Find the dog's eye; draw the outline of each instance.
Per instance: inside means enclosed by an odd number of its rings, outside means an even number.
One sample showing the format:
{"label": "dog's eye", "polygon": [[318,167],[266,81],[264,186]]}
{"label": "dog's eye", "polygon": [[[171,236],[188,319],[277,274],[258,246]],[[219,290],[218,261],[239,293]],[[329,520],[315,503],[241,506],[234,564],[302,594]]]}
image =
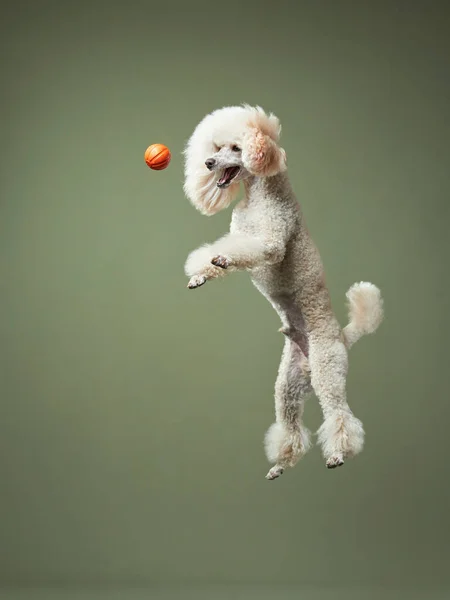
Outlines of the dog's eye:
{"label": "dog's eye", "polygon": [[232,151],[235,152],[240,152],[241,150],[237,145],[233,145],[232,147]]}

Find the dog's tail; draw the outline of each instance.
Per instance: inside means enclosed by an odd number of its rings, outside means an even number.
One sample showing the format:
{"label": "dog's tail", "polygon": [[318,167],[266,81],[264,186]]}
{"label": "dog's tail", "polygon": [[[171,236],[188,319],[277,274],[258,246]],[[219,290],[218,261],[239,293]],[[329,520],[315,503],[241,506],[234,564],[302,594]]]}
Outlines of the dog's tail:
{"label": "dog's tail", "polygon": [[364,335],[374,333],[382,322],[384,314],[383,309],[383,301],[380,290],[373,283],[362,282],[353,285],[348,291],[346,295],[348,303],[349,317],[349,324],[343,329],[344,343],[348,349]]}

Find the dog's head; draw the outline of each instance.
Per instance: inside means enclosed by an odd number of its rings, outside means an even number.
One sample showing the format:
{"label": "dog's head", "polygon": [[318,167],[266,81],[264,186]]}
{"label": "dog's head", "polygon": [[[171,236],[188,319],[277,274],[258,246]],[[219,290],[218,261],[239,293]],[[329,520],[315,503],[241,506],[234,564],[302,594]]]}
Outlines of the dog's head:
{"label": "dog's head", "polygon": [[273,176],[286,169],[286,156],[284,150],[277,145],[281,129],[279,121],[273,114],[267,115],[260,107],[245,106],[225,107],[206,116],[197,127],[191,137],[184,152],[185,156],[185,180],[184,189],[187,196],[198,210],[207,215],[212,215],[229,206],[238,193],[239,183],[250,176],[267,177]]}

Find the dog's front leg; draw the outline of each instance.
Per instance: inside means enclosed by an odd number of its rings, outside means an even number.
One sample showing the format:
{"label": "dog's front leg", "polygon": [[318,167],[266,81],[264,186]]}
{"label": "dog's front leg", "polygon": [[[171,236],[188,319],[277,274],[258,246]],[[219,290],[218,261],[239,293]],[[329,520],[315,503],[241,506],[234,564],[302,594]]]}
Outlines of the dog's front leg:
{"label": "dog's front leg", "polygon": [[229,271],[249,269],[265,264],[273,264],[282,260],[284,253],[284,246],[269,243],[257,238],[243,234],[231,233],[211,244],[203,246],[191,253],[188,258],[185,267],[186,274],[191,278],[188,285],[191,289],[201,286],[209,280],[222,275]]}
{"label": "dog's front leg", "polygon": [[231,268],[235,270],[240,270],[249,269],[266,264],[273,264],[282,260],[284,253],[284,247],[281,243],[277,244],[268,242],[262,239],[243,234],[232,233],[225,236],[214,244],[212,248],[215,252],[211,262],[214,266],[227,270]]}
{"label": "dog's front leg", "polygon": [[223,269],[211,263],[214,256],[213,245],[204,245],[190,253],[186,261],[185,268],[185,273],[190,279],[187,287],[190,289],[195,289],[205,284],[208,280],[219,277],[224,274]]}

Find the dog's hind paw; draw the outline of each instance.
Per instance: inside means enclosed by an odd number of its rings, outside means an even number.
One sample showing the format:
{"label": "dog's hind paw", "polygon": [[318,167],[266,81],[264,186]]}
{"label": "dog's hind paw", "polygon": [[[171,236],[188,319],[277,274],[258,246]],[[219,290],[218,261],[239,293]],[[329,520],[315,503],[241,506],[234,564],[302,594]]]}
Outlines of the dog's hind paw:
{"label": "dog's hind paw", "polygon": [[334,469],[334,468],[342,466],[344,464],[344,460],[342,456],[343,455],[332,455],[326,462],[326,467],[329,469]]}
{"label": "dog's hind paw", "polygon": [[284,470],[280,465],[275,465],[275,466],[271,468],[266,476],[267,481],[268,480],[273,480],[277,478],[283,474]]}

